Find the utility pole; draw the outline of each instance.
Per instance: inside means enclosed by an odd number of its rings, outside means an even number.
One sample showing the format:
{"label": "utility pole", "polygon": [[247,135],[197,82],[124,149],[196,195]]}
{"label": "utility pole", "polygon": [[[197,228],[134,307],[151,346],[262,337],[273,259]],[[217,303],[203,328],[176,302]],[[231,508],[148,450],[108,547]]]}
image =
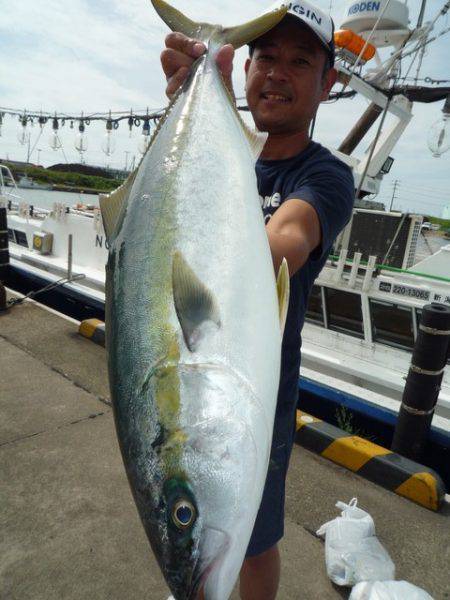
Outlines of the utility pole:
{"label": "utility pole", "polygon": [[125,163],[124,170],[127,171],[128,161],[128,154],[130,154],[130,152],[128,151],[124,151],[125,155]]}
{"label": "utility pole", "polygon": [[37,151],[38,156],[37,159],[37,165],[40,166],[40,154],[42,150],[43,149],[38,148]]}
{"label": "utility pole", "polygon": [[30,160],[31,150],[31,134],[28,131],[27,153],[27,162],[28,164]]}
{"label": "utility pole", "polygon": [[394,180],[393,185],[393,191],[390,206],[389,210],[391,213],[393,205],[395,199],[397,199],[397,196],[395,195],[400,182],[399,180]]}

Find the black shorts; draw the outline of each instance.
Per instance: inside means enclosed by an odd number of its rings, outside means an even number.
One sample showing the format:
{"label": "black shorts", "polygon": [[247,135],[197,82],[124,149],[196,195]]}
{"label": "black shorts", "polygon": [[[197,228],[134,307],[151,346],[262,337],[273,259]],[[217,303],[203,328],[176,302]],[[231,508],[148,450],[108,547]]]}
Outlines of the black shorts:
{"label": "black shorts", "polygon": [[271,453],[267,476],[260,506],[248,548],[246,553],[246,557],[256,556],[264,552],[276,544],[284,536],[285,480],[295,435],[295,421],[297,401],[297,387],[288,402],[278,402],[275,419]]}

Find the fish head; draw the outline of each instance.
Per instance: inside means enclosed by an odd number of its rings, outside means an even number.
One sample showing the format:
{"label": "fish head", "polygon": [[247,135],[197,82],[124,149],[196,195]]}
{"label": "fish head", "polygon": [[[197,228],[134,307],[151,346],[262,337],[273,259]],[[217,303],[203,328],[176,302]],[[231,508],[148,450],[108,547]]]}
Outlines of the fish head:
{"label": "fish head", "polygon": [[180,370],[180,392],[182,408],[181,422],[184,438],[181,466],[188,478],[196,519],[192,534],[195,538],[195,567],[193,573],[193,590],[203,589],[205,600],[217,600],[229,597],[236,581],[245,555],[261,496],[265,478],[265,455],[269,452],[271,432],[267,430],[265,416],[248,386],[227,368],[191,366]]}
{"label": "fish head", "polygon": [[[153,550],[170,590],[176,600],[197,600],[198,594],[210,574],[226,554],[230,543],[229,536],[215,520],[208,522],[208,506],[204,502],[205,498],[198,500],[195,492],[196,482],[186,477],[186,472],[177,472],[168,476],[163,484],[157,507],[151,505],[155,498],[149,499],[145,506],[142,500],[137,502],[145,528]],[[200,506],[207,510],[200,510]]]}
{"label": "fish head", "polygon": [[[125,452],[136,457],[128,464],[134,468],[128,471],[139,512],[152,548],[175,600],[196,600],[200,589],[204,590],[205,600],[221,600],[229,596],[237,579],[246,551],[259,504],[265,477],[264,465],[270,445],[270,436],[264,416],[248,387],[228,369],[188,365],[177,367],[177,385],[179,400],[176,417],[165,419],[165,428],[161,422],[159,435],[147,435],[153,442],[144,450]],[[139,421],[149,427],[154,427],[155,419],[149,414]],[[141,435],[139,444],[147,436]]]}
{"label": "fish head", "polygon": [[158,525],[159,530],[156,539],[152,536],[152,545],[170,589],[177,600],[196,600],[203,583],[218,557],[222,556],[227,544],[227,536],[221,531],[216,531],[206,526],[199,514],[198,504],[191,484],[183,472],[167,478],[163,485],[162,502],[164,506],[163,514]]}

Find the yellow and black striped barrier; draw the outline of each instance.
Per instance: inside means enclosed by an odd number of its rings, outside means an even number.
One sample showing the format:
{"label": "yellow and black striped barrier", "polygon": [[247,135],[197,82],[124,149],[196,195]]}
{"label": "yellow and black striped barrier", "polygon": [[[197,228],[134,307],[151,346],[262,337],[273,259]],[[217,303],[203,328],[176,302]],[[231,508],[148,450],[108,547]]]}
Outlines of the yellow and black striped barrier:
{"label": "yellow and black striped barrier", "polygon": [[429,509],[436,511],[440,509],[445,495],[445,487],[439,475],[433,470],[362,438],[348,433],[308,414],[298,410],[297,414],[296,443],[374,482]]}
{"label": "yellow and black striped barrier", "polygon": [[84,320],[80,323],[78,332],[83,336],[89,339],[102,346],[105,346],[105,326],[104,322],[94,318],[90,319]]}

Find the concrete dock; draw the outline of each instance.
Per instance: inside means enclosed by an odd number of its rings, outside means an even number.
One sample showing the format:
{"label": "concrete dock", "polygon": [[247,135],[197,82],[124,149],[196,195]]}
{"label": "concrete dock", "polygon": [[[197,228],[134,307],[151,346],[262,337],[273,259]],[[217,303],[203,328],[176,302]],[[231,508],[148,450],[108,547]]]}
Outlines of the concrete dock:
{"label": "concrete dock", "polygon": [[[126,600],[166,600],[168,591],[154,559],[137,515],[125,475],[116,439],[109,397],[104,349],[77,334],[77,323],[47,310],[32,302],[24,302],[0,317],[0,570],[0,600]],[[336,501],[357,497],[359,505],[370,512],[375,521],[378,536],[396,564],[398,577],[425,588],[436,600],[450,599],[450,507],[447,503],[439,514],[433,513],[297,446],[291,461],[287,495],[286,535],[281,545],[283,568],[279,600],[330,600],[349,597],[349,589],[338,589],[327,579],[324,556],[324,543],[314,535],[319,525],[337,516]]]}

